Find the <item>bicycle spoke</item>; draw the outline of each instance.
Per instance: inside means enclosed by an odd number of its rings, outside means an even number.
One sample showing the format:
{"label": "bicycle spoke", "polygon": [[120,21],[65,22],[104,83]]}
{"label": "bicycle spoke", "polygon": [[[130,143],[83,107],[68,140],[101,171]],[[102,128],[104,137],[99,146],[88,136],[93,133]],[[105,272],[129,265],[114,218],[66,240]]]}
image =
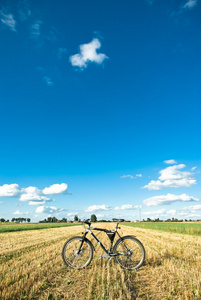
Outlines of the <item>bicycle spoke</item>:
{"label": "bicycle spoke", "polygon": [[144,249],[140,242],[138,241],[136,240],[138,239],[128,237],[128,238],[121,241],[117,244],[116,248],[116,252],[117,256],[115,256],[116,260],[123,268],[130,269],[136,268],[143,263],[144,257]]}
{"label": "bicycle spoke", "polygon": [[[92,258],[92,251],[91,246],[88,242],[84,242],[82,245],[81,250],[80,247],[82,240],[82,238],[76,237],[71,239],[64,245],[64,246],[62,254],[64,261],[66,264],[73,268],[82,268],[90,263],[90,262]],[[78,252],[79,250],[79,254]]]}

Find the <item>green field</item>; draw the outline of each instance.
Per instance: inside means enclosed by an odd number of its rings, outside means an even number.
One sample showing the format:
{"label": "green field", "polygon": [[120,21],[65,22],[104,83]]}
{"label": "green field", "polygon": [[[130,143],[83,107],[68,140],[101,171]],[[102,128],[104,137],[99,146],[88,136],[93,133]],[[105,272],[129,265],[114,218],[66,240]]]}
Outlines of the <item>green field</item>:
{"label": "green field", "polygon": [[128,222],[130,223],[122,223],[122,225],[126,225],[126,226],[142,228],[147,229],[151,229],[169,232],[173,232],[177,233],[195,235],[201,235],[201,222],[184,222],[180,223],[176,222],[140,222],[132,223]]}
{"label": "green field", "polygon": [[81,225],[81,223],[40,223],[22,224],[17,224],[9,223],[11,224],[4,223],[0,223],[0,233],[11,232],[17,231],[32,230],[43,229],[52,228],[65,227]]}

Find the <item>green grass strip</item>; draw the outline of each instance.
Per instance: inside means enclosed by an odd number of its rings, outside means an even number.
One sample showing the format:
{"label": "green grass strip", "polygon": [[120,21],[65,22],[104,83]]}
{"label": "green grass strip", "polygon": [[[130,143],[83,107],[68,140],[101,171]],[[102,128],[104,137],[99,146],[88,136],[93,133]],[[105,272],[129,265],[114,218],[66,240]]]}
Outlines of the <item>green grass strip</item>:
{"label": "green grass strip", "polygon": [[1,224],[0,227],[0,233],[11,232],[29,230],[38,230],[52,228],[66,227],[75,226],[81,225],[81,223],[36,223],[32,224],[15,224],[7,225]]}
{"label": "green grass strip", "polygon": [[189,223],[185,222],[181,223],[175,222],[140,222],[132,223],[128,222],[130,223],[122,223],[122,225],[124,225],[132,227],[147,229],[159,230],[161,231],[178,233],[182,234],[197,235],[201,236],[201,223]]}

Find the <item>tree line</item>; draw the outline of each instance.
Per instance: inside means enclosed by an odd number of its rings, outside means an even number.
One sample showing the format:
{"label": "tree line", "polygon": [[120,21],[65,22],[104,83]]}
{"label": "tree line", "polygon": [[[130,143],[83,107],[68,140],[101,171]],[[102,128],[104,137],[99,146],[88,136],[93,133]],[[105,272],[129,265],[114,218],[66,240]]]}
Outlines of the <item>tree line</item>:
{"label": "tree line", "polygon": [[[184,222],[182,221],[188,222],[186,221],[190,222],[194,220],[188,219],[190,220],[184,219],[186,220],[174,218],[170,219],[169,217],[167,220],[160,220],[159,218],[153,219],[148,218],[146,219],[147,220],[143,219],[143,222]],[[196,220],[199,221],[201,220]]]}
{"label": "tree line", "polygon": [[[12,218],[11,222],[17,222],[21,223],[22,222],[26,222],[30,223],[31,219],[29,218],[24,218],[18,217],[20,218]],[[5,222],[9,222],[9,219],[5,220],[7,219],[1,218],[0,217],[0,222],[4,223]]]}
{"label": "tree line", "polygon": [[[60,220],[55,217],[48,217],[41,221],[38,222],[41,223],[52,223],[59,222],[66,223],[68,221],[67,218],[63,218]],[[97,218],[95,214],[92,214],[90,219],[92,223],[93,222],[96,222],[97,220]],[[75,215],[74,217],[74,221],[77,222],[82,222],[80,218],[79,219],[78,215]],[[71,220],[69,220],[69,222],[74,222]]]}
{"label": "tree line", "polygon": [[[149,218],[145,219],[147,220],[143,219],[143,222],[181,222],[186,221],[190,222],[194,220],[188,219],[190,220],[185,219],[185,220],[174,218],[170,219],[170,218],[164,221],[165,220],[161,220],[158,218],[154,219]],[[41,223],[54,223],[59,222],[64,223],[68,222],[67,218],[65,218],[65,217],[60,220],[55,217],[48,217],[41,221],[38,222]],[[24,222],[30,223],[32,219],[28,218],[24,218],[20,217],[18,218],[12,218],[11,222],[21,223]],[[101,220],[97,221],[97,216],[94,214],[92,214],[90,218],[90,222],[94,223],[95,222],[110,222],[112,221]],[[74,221],[77,222],[82,222],[78,215],[75,215],[74,217]],[[5,223],[3,222],[8,222],[10,221],[3,218],[0,218],[0,222]],[[74,222],[71,220],[69,220],[69,222]],[[130,220],[129,220],[125,222],[130,222]],[[201,220],[196,220],[199,221]],[[139,222],[138,220],[137,222]]]}

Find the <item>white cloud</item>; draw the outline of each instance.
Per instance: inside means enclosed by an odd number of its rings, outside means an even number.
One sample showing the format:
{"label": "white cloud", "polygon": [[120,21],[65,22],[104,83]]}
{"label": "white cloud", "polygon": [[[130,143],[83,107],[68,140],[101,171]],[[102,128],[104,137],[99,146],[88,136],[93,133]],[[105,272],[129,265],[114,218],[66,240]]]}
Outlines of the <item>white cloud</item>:
{"label": "white cloud", "polygon": [[199,199],[192,196],[190,196],[186,194],[176,195],[168,193],[167,195],[163,195],[151,197],[144,200],[143,199],[143,203],[147,206],[164,205],[168,205],[175,202],[182,202],[195,201],[199,201]]}
{"label": "white cloud", "polygon": [[38,20],[37,20],[32,24],[31,29],[31,37],[36,40],[40,35],[40,30],[42,23],[42,21]]}
{"label": "white cloud", "polygon": [[57,208],[53,206],[49,207],[45,206],[39,206],[38,208],[37,206],[36,213],[44,213],[48,214],[62,212],[60,211],[65,211],[65,209],[61,208]]}
{"label": "white cloud", "polygon": [[23,188],[22,187],[21,192],[26,194],[29,195],[40,195],[41,194],[41,190],[36,187],[32,186],[30,186],[26,188]]}
{"label": "white cloud", "polygon": [[43,189],[43,192],[42,190],[43,194],[48,194],[46,195],[51,194],[49,195],[56,194],[62,194],[66,192],[68,187],[69,186],[65,183],[61,183],[63,184],[54,184],[49,187],[45,187],[47,188]]}
{"label": "white cloud", "polygon": [[45,200],[41,201],[39,200],[29,201],[29,205],[35,206],[38,205],[42,205],[46,203],[46,202],[50,202],[54,200],[50,199],[49,200]]}
{"label": "white cloud", "polygon": [[21,190],[22,194],[19,200],[24,202],[29,201],[29,205],[36,205],[45,204],[45,202],[48,202],[53,201],[53,200],[45,196],[42,196],[42,194],[41,190],[36,187],[30,186],[26,188],[24,188]]}
{"label": "white cloud", "polygon": [[124,176],[120,176],[120,178],[129,178],[134,179],[134,176],[132,175],[122,175]]}
{"label": "white cloud", "polygon": [[152,217],[150,218],[162,217],[165,219],[173,217],[178,218],[186,219],[193,218],[200,218],[201,216],[201,214],[199,214],[191,209],[190,210],[191,206],[190,208],[182,209],[178,210],[174,209],[170,210],[166,211],[168,210],[163,209],[155,211],[144,212],[141,214],[146,215]]}
{"label": "white cloud", "polygon": [[14,215],[17,214],[15,215],[20,215],[24,213],[22,212],[21,212],[18,210],[13,213]]}
{"label": "white cloud", "polygon": [[197,5],[198,0],[189,0],[184,4],[183,8],[186,9],[191,9]]}
{"label": "white cloud", "polygon": [[119,177],[121,178],[125,178],[136,179],[138,177],[142,177],[142,174],[136,174],[135,177],[132,175],[123,175]]}
{"label": "white cloud", "polygon": [[101,45],[100,41],[96,38],[94,38],[91,42],[87,44],[83,44],[79,46],[80,50],[80,53],[70,56],[70,58],[69,59],[72,65],[80,68],[83,69],[87,67],[88,63],[93,62],[98,63],[96,64],[101,64],[107,57],[105,54],[101,53],[97,53],[97,51],[95,51],[101,47]]}
{"label": "white cloud", "polygon": [[148,185],[144,186],[144,188],[148,188],[150,190],[160,190],[165,187],[176,187],[174,188],[181,187],[189,187],[196,183],[196,180],[192,179],[188,180],[187,179],[183,179],[181,180],[167,180],[163,182],[162,182],[159,180],[156,181],[152,180]]}
{"label": "white cloud", "polygon": [[14,197],[18,195],[20,191],[19,190],[19,185],[17,184],[5,184],[2,186],[0,186],[0,197]]}
{"label": "white cloud", "polygon": [[104,214],[96,214],[96,217],[99,218],[103,218],[104,216]]}
{"label": "white cloud", "polygon": [[47,197],[43,196],[41,196],[33,194],[23,194],[21,195],[19,200],[22,201],[37,201],[35,202],[40,201],[53,201],[53,200]]}
{"label": "white cloud", "polygon": [[160,175],[157,181],[152,180],[149,184],[144,186],[143,188],[146,188],[150,190],[159,190],[163,188],[164,187],[189,187],[196,183],[196,181],[193,177],[193,173],[185,171],[178,171],[186,166],[183,164],[178,164],[180,165],[176,165],[168,167],[160,171],[161,177]]}
{"label": "white cloud", "polygon": [[134,210],[140,207],[138,206],[134,206],[130,204],[124,204],[126,205],[122,205],[121,207],[115,207],[114,210]]}
{"label": "white cloud", "polygon": [[2,12],[4,11],[0,11],[1,21],[4,24],[9,27],[10,30],[16,32],[16,22],[12,14],[6,14]]}
{"label": "white cloud", "polygon": [[167,214],[174,215],[176,215],[177,211],[176,209],[172,209],[172,210],[167,211]]}
{"label": "white cloud", "polygon": [[192,206],[183,208],[183,210],[187,211],[185,210],[187,210],[191,212],[194,212],[198,210],[201,210],[201,205],[194,205]]}
{"label": "white cloud", "polygon": [[78,212],[74,212],[76,213],[68,213],[67,216],[70,217],[77,215],[78,215]]}
{"label": "white cloud", "polygon": [[48,197],[45,195],[52,194],[61,194],[65,193],[68,187],[69,186],[65,183],[61,183],[63,184],[54,184],[49,187],[44,188],[42,191],[36,187],[32,186],[30,186],[26,188],[19,189],[19,185],[17,184],[5,184],[2,186],[0,186],[0,197],[15,197],[19,196],[19,200],[22,202],[26,202],[29,201],[29,205],[41,205],[46,203],[47,202],[55,201],[55,200]]}
{"label": "white cloud", "polygon": [[178,164],[180,165],[176,165],[168,167],[165,169],[160,171],[161,176],[158,178],[162,181],[163,180],[174,180],[187,178],[188,179],[193,176],[192,175],[190,172],[183,171],[179,171],[179,169],[182,169],[186,166],[183,164]]}
{"label": "white cloud", "polygon": [[144,212],[141,214],[146,215],[162,215],[167,211],[165,209],[161,209],[161,210],[154,211]]}
{"label": "white cloud", "polygon": [[28,212],[21,212],[18,210],[16,211],[12,214],[16,215],[20,215],[31,214]]}
{"label": "white cloud", "polygon": [[173,159],[169,160],[165,160],[164,163],[169,164],[177,164],[177,162]]}
{"label": "white cloud", "polygon": [[46,76],[44,76],[43,79],[45,83],[49,86],[55,85],[54,84],[51,78]]}
{"label": "white cloud", "polygon": [[104,204],[102,205],[93,205],[88,207],[85,211],[85,212],[89,212],[102,211],[107,211],[112,209],[108,206]]}
{"label": "white cloud", "polygon": [[193,166],[191,170],[194,171],[197,167],[196,165],[194,168]]}

